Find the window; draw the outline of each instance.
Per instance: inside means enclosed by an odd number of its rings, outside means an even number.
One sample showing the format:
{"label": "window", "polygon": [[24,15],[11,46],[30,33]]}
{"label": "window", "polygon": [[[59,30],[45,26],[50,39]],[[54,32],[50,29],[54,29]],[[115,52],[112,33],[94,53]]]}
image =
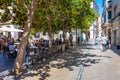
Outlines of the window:
{"label": "window", "polygon": [[111,19],[111,11],[108,11],[108,19]]}
{"label": "window", "polygon": [[109,3],[113,1],[109,0],[108,3]]}
{"label": "window", "polygon": [[104,24],[106,21],[106,15],[104,15]]}
{"label": "window", "polygon": [[116,17],[116,13],[117,7],[116,5],[114,8],[114,17]]}

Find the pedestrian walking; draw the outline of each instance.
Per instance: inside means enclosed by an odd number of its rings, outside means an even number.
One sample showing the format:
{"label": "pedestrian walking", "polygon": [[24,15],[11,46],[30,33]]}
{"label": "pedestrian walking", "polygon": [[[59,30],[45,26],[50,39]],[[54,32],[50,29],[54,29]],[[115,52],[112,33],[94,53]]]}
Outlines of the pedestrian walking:
{"label": "pedestrian walking", "polygon": [[101,37],[98,37],[98,49],[100,50],[102,45],[101,42]]}
{"label": "pedestrian walking", "polygon": [[86,41],[88,44],[89,40],[88,37],[86,37]]}
{"label": "pedestrian walking", "polygon": [[110,37],[107,37],[107,41],[106,48],[109,49],[110,48],[111,40],[110,42]]}
{"label": "pedestrian walking", "polygon": [[96,36],[95,41],[95,49],[98,49],[98,38]]}
{"label": "pedestrian walking", "polygon": [[103,36],[102,37],[101,42],[102,40],[102,51],[106,51],[106,47],[107,41],[107,37]]}

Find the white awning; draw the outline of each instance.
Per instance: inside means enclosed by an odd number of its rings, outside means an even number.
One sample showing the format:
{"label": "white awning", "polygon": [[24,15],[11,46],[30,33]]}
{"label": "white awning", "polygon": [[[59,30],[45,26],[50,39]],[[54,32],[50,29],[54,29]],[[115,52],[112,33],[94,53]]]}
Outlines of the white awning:
{"label": "white awning", "polygon": [[12,28],[2,27],[1,29],[0,27],[0,32],[6,32],[4,31],[9,32],[23,32],[23,30]]}

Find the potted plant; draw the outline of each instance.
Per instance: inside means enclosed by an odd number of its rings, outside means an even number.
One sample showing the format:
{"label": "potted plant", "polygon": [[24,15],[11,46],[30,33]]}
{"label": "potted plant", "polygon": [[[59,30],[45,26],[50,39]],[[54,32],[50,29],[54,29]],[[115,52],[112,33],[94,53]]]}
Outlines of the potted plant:
{"label": "potted plant", "polygon": [[117,49],[120,49],[120,38],[118,36],[117,40],[117,44],[116,45]]}

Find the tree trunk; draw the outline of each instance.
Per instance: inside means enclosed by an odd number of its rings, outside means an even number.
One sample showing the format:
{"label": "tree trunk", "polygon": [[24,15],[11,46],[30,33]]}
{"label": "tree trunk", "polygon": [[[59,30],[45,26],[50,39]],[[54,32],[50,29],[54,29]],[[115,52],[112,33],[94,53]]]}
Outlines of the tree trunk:
{"label": "tree trunk", "polygon": [[63,41],[64,39],[63,43],[65,44],[66,42],[65,38],[65,34],[64,25],[62,25],[63,35]]}
{"label": "tree trunk", "polygon": [[55,30],[52,35],[54,35],[52,37],[53,39],[52,40],[56,39],[55,38]]}
{"label": "tree trunk", "polygon": [[78,41],[78,32],[77,31],[78,29],[76,27],[76,45]]}
{"label": "tree trunk", "polygon": [[49,47],[52,47],[52,30],[51,21],[51,17],[49,13],[48,15],[48,19],[47,17],[48,21],[48,30],[49,42]]}
{"label": "tree trunk", "polygon": [[73,38],[72,34],[71,29],[69,29],[70,41],[70,46],[73,46]]}
{"label": "tree trunk", "polygon": [[35,10],[35,7],[37,2],[38,1],[34,0],[33,1],[30,7],[29,12],[28,18],[24,27],[24,32],[22,36],[22,40],[18,50],[17,58],[16,58],[14,66],[12,71],[16,74],[18,74],[22,72],[22,67],[24,56],[25,51],[27,43],[28,43],[29,33],[30,35],[31,26],[34,14]]}
{"label": "tree trunk", "polygon": [[70,35],[70,46],[73,46],[73,37],[71,32],[69,33]]}
{"label": "tree trunk", "polygon": [[[19,38],[21,38],[23,33],[17,33],[19,34]],[[23,29],[23,24],[22,27],[21,25],[19,29],[23,30],[21,29]]]}

